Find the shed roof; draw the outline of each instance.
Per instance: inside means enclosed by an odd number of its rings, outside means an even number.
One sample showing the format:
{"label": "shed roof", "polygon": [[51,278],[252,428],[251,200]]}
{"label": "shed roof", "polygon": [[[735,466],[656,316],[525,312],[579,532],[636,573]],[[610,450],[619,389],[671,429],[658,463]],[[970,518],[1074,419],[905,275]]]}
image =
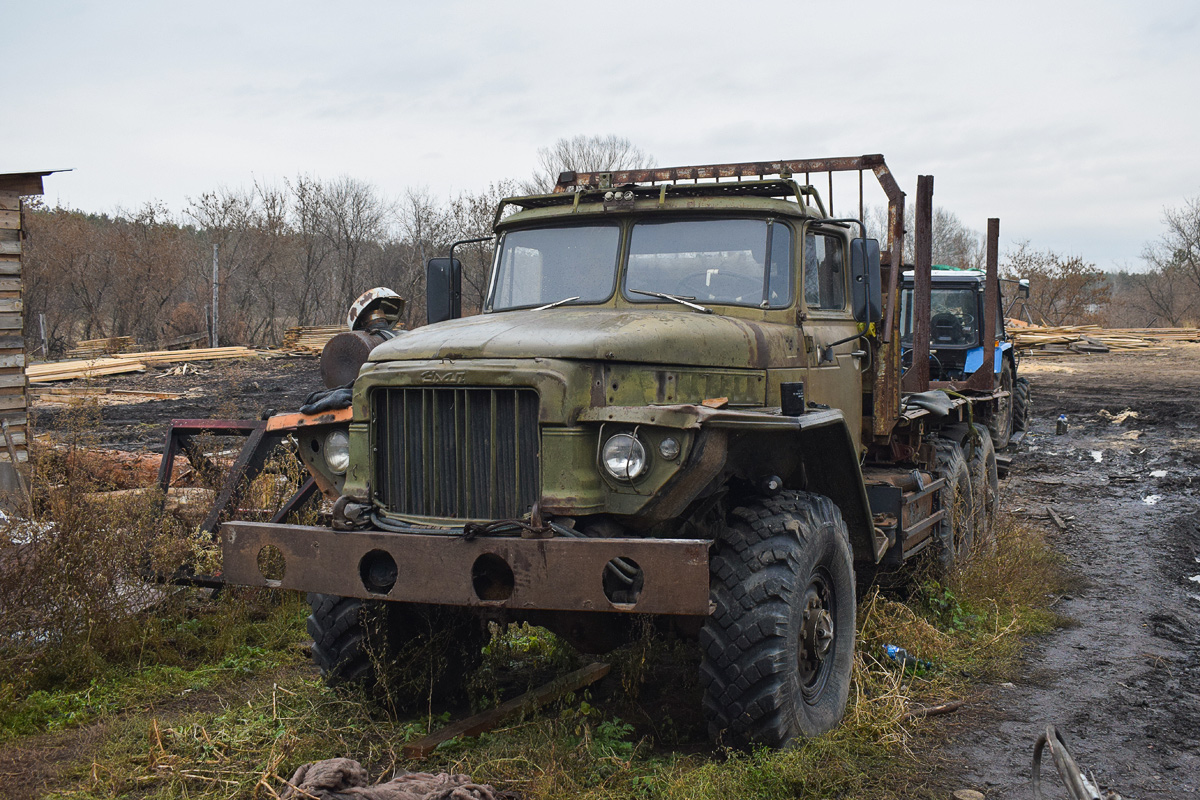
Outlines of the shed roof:
{"label": "shed roof", "polygon": [[0,191],[14,191],[22,195],[42,195],[44,192],[42,180],[45,176],[59,172],[72,171],[68,169],[54,169],[56,170],[10,173],[0,173]]}

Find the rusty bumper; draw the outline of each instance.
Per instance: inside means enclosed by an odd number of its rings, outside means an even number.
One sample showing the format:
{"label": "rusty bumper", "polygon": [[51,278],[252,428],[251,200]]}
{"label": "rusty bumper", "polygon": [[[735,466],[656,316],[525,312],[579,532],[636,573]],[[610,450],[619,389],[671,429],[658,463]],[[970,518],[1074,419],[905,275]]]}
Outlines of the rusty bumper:
{"label": "rusty bumper", "polygon": [[[487,537],[468,540],[454,535],[365,531],[339,532],[329,528],[233,521],[221,527],[224,581],[229,584],[276,587],[327,594],[420,603],[525,610],[601,611],[681,615],[710,614],[708,541],[684,539],[608,539]],[[610,559],[634,562],[642,571],[642,587],[634,602],[613,602],[606,593],[604,575]]]}

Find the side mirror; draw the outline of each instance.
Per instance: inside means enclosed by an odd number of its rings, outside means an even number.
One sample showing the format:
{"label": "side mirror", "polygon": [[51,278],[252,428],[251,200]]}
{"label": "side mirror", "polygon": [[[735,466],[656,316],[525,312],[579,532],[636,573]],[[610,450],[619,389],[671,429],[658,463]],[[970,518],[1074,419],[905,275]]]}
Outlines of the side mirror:
{"label": "side mirror", "polygon": [[850,241],[851,269],[851,285],[852,303],[855,320],[861,323],[874,323],[882,319],[882,305],[880,248],[877,240],[857,238]]}
{"label": "side mirror", "polygon": [[461,317],[461,263],[458,259],[446,258],[433,258],[428,261],[426,294],[427,322],[431,324]]}
{"label": "side mirror", "polygon": [[1030,298],[1030,280],[1023,278],[1018,281],[1018,295],[1023,298]]}

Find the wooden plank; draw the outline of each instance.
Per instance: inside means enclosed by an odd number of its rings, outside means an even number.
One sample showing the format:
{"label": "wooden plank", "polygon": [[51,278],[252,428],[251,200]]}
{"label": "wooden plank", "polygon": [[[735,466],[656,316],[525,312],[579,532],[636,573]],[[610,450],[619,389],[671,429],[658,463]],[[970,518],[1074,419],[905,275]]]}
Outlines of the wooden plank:
{"label": "wooden plank", "polygon": [[[0,236],[0,254],[20,255],[21,251],[21,243],[19,238],[11,239]],[[0,234],[13,233],[19,233],[16,231],[6,231],[0,230]]]}
{"label": "wooden plank", "polygon": [[24,367],[26,362],[24,353],[20,353],[18,354],[0,354],[0,368],[7,367]]}
{"label": "wooden plank", "polygon": [[40,195],[44,194],[42,175],[38,173],[11,173],[7,174],[0,174],[0,190],[5,191],[15,192],[21,195]]}
{"label": "wooden plank", "polygon": [[0,313],[12,313],[21,312],[23,309],[22,301],[19,299],[4,299],[0,301]]}
{"label": "wooden plank", "polygon": [[0,209],[11,210],[20,210],[20,195],[18,192],[6,190],[0,190]]}
{"label": "wooden plank", "polygon": [[0,256],[0,275],[11,276],[21,276],[21,261],[19,257],[9,256]]}
{"label": "wooden plank", "polygon": [[0,387],[24,386],[26,381],[25,375],[0,375]]}
{"label": "wooden plank", "polygon": [[597,681],[609,672],[611,667],[608,663],[596,662],[504,703],[494,709],[478,714],[460,722],[451,724],[420,739],[403,745],[403,754],[410,758],[425,758],[442,743],[461,736],[475,736],[493,729],[507,719],[536,708]]}
{"label": "wooden plank", "polygon": [[12,334],[11,332],[0,336],[0,350],[23,350],[25,346],[24,335]]}
{"label": "wooden plank", "polygon": [[0,299],[20,299],[21,295],[20,284],[20,279],[8,279],[11,281],[15,281],[18,286],[14,289],[10,289],[0,290]]}
{"label": "wooden plank", "polygon": [[[23,449],[18,449],[18,463],[26,463],[28,460],[27,452]],[[6,451],[0,449],[0,463],[10,463],[10,460]]]}
{"label": "wooden plank", "polygon": [[18,331],[25,327],[25,321],[20,314],[0,314],[0,331]]}
{"label": "wooden plank", "polygon": [[16,395],[8,395],[0,396],[0,411],[24,410],[27,406],[27,400],[23,393]]}
{"label": "wooden plank", "polygon": [[6,229],[15,230],[20,228],[20,212],[17,210],[10,210],[0,209],[0,229]]}
{"label": "wooden plank", "polygon": [[24,429],[28,422],[28,418],[27,413],[23,410],[15,410],[11,411],[0,411],[0,419],[7,421],[11,430]]}

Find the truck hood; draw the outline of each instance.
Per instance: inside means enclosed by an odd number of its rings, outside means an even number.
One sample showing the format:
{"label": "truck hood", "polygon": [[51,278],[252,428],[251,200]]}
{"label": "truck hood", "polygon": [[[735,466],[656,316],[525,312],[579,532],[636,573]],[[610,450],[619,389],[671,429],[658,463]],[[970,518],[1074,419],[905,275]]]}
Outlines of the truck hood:
{"label": "truck hood", "polygon": [[402,333],[372,350],[369,361],[495,358],[557,358],[733,368],[767,368],[773,349],[777,358],[797,357],[798,330],[785,325],[757,322],[689,311],[610,309],[558,309],[483,314],[431,325]]}

